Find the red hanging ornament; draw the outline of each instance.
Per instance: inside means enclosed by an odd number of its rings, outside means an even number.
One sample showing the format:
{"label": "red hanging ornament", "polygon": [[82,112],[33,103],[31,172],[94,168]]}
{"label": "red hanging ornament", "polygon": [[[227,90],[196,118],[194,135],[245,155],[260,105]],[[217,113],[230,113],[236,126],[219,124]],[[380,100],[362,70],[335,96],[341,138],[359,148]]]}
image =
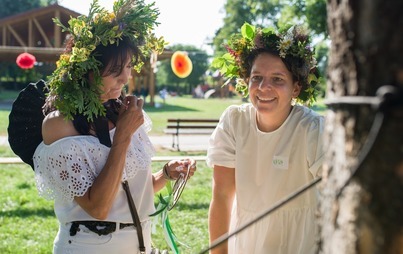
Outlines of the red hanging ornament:
{"label": "red hanging ornament", "polygon": [[26,53],[22,53],[17,57],[16,62],[19,67],[23,69],[29,69],[33,68],[34,65],[36,61],[35,55],[34,57],[32,54]]}

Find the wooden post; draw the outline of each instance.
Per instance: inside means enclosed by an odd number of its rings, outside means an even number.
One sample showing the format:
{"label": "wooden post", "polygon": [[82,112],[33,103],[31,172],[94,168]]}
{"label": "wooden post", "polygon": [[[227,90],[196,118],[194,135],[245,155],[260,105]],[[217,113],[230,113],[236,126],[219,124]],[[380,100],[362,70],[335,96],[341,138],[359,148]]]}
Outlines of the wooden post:
{"label": "wooden post", "polygon": [[[54,47],[56,48],[60,48],[62,43],[61,32],[61,28],[55,24],[54,25]],[[55,18],[58,18],[60,21],[60,12],[61,11],[57,10],[55,12]]]}
{"label": "wooden post", "polygon": [[31,47],[35,47],[34,42],[33,33],[34,35],[33,30],[32,19],[29,19],[28,24],[28,46]]}

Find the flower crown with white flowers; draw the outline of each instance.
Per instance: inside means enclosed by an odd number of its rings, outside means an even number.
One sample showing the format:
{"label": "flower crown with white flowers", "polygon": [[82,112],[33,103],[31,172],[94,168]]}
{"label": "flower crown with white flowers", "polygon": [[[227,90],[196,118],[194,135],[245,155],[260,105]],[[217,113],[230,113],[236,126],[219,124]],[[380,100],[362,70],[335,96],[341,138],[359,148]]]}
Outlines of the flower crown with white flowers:
{"label": "flower crown with white flowers", "polygon": [[[105,46],[112,44],[119,45],[119,41],[124,37],[129,38],[130,41],[139,48],[141,57],[132,60],[135,64],[134,68],[139,72],[144,63],[142,59],[149,56],[152,52],[161,54],[166,44],[162,37],[156,38],[152,31],[157,24],[159,12],[154,6],[154,3],[150,4],[145,4],[143,0],[118,0],[114,2],[112,12],[107,11],[105,8],[100,7],[97,0],[93,0],[89,12],[88,16],[82,15],[75,18],[71,18],[68,22],[68,27],[64,26],[59,19],[55,18],[53,20],[63,31],[67,31],[73,38],[74,43],[71,51],[61,54],[59,59],[56,63],[56,69],[49,78],[49,94],[54,100],[54,106],[68,119],[72,119],[75,114],[83,114],[91,123],[96,117],[105,115],[105,109],[100,99],[101,91],[99,86],[102,86],[100,69],[102,64],[95,57],[93,53],[97,46],[101,44]],[[94,75],[94,84],[83,78],[91,70]]]}
{"label": "flower crown with white flowers", "polygon": [[248,94],[248,85],[245,80],[249,75],[251,66],[248,60],[257,52],[267,50],[277,55],[285,61],[290,60],[290,62],[297,60],[302,63],[298,72],[302,73],[299,83],[303,87],[297,99],[297,102],[312,105],[316,98],[316,92],[315,87],[319,81],[317,69],[316,67],[317,63],[314,54],[314,50],[310,43],[310,37],[301,26],[290,26],[276,30],[273,28],[267,28],[261,29],[246,23],[241,28],[241,32],[232,35],[226,46],[227,52],[223,55],[215,58],[212,63],[212,67],[219,70],[223,76],[228,78],[226,85],[234,78],[236,79],[236,90],[246,97]]}

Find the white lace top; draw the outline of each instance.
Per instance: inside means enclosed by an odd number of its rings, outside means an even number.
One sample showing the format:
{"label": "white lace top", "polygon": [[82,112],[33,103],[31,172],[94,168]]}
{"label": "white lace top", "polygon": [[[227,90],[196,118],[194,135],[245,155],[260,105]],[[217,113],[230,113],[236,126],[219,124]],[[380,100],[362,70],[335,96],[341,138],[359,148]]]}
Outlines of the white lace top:
{"label": "white lace top", "polygon": [[[110,149],[100,143],[97,137],[92,136],[80,135],[61,139],[49,145],[42,143],[37,147],[33,158],[35,169],[35,175],[37,187],[40,195],[46,198],[55,200],[55,211],[56,215],[61,222],[69,222],[79,220],[93,220],[74,200],[74,196],[83,196],[92,185],[95,179],[105,165]],[[136,204],[141,220],[148,220],[148,215],[154,211],[152,178],[151,171],[151,158],[154,154],[154,149],[148,137],[146,131],[150,128],[143,124],[134,134],[129,148],[127,153],[125,166],[123,174],[122,181],[128,180],[133,199]],[[113,206],[107,220],[113,221],[126,222],[130,223],[132,220],[123,188],[120,188]],[[111,140],[113,140],[115,129],[110,131]]]}

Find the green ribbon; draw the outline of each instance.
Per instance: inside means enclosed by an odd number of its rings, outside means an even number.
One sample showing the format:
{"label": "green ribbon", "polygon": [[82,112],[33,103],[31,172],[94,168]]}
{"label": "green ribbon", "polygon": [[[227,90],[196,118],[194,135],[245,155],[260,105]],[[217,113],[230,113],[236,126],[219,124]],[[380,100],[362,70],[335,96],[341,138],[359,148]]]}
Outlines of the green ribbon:
{"label": "green ribbon", "polygon": [[162,226],[163,231],[165,240],[170,249],[176,254],[179,254],[180,252],[178,245],[189,247],[187,245],[180,241],[178,239],[174,233],[173,230],[169,221],[168,210],[169,205],[173,198],[172,188],[172,184],[169,180],[164,187],[167,189],[167,196],[162,196],[161,192],[158,197],[159,201],[159,202],[156,208],[156,212],[155,212],[149,216],[159,216],[161,220]]}

